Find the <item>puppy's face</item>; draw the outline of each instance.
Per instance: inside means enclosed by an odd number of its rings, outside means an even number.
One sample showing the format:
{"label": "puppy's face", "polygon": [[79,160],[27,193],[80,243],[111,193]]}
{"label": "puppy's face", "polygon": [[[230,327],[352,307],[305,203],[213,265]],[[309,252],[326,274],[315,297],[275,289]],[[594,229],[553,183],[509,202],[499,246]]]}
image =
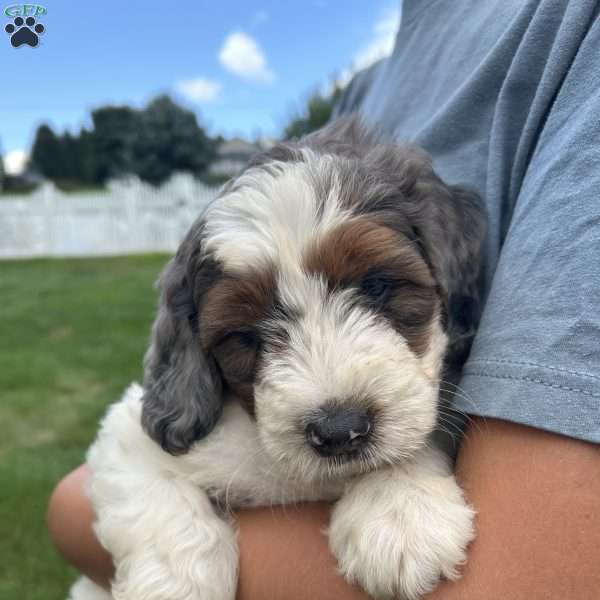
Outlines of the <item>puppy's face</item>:
{"label": "puppy's face", "polygon": [[[453,193],[434,176],[424,156],[371,143],[357,151],[364,138],[351,140],[345,152],[304,144],[247,169],[212,205],[180,251],[180,276],[163,297],[170,323],[179,310],[180,322],[171,323],[165,335],[156,324],[154,345],[149,354],[150,388],[156,389],[145,398],[145,427],[169,450],[178,452],[210,430],[220,411],[219,397],[230,392],[254,415],[263,446],[293,474],[309,479],[345,475],[405,459],[423,445],[436,424],[439,379],[448,339],[448,289],[454,261],[447,254],[448,229],[457,227]],[[439,224],[439,247],[423,233],[433,226],[424,213],[430,195],[436,195],[446,222]],[[188,382],[187,398],[179,408],[166,386],[164,372]],[[168,353],[184,353],[191,344],[194,357],[179,359],[179,367]],[[184,442],[174,437],[175,428],[188,428]],[[200,363],[201,378],[194,383],[193,359]],[[211,393],[212,410],[198,393]],[[456,243],[455,252],[466,254],[466,243]],[[184,344],[176,330],[188,326]],[[176,336],[170,344],[160,337]]]}
{"label": "puppy's face", "polygon": [[218,272],[200,304],[201,344],[214,356],[226,384],[255,415],[261,440],[274,456],[307,475],[320,476],[325,471],[357,469],[403,458],[420,446],[435,425],[438,377],[447,340],[440,323],[441,302],[435,281],[410,232],[393,229],[375,215],[363,214],[351,204],[367,191],[360,188],[342,160],[305,153],[303,162],[282,164],[276,169],[250,171],[206,214],[204,246],[218,264]]}

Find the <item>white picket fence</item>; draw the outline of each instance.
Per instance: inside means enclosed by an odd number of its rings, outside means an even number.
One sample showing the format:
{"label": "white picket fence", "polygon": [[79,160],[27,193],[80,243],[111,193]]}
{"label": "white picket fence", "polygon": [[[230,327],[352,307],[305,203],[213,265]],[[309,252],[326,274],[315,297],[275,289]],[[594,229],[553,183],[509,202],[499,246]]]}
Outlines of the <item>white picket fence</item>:
{"label": "white picket fence", "polygon": [[62,193],[49,183],[44,184],[30,196],[0,199],[0,258],[19,258],[49,256],[86,256],[128,254],[161,251],[174,251],[194,220],[217,195],[219,188],[207,186],[187,174],[177,174],[158,189],[134,179],[110,182],[106,192],[74,194]]}

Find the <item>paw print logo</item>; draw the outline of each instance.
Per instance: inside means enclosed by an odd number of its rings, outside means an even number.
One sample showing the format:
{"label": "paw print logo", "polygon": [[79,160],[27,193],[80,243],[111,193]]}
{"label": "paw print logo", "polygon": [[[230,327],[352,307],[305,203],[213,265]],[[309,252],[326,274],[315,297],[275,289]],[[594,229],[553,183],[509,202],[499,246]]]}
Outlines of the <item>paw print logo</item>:
{"label": "paw print logo", "polygon": [[39,34],[42,34],[45,30],[44,24],[37,23],[34,17],[28,17],[24,20],[22,17],[18,16],[10,23],[5,26],[5,32],[12,36],[10,38],[11,45],[15,48],[25,44],[35,48],[39,42]]}

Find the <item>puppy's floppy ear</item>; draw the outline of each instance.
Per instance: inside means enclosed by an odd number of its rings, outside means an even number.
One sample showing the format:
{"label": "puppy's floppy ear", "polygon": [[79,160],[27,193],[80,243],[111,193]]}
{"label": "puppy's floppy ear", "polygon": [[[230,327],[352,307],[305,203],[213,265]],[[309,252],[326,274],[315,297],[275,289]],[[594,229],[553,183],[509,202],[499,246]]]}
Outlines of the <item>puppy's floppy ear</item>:
{"label": "puppy's floppy ear", "polygon": [[159,283],[161,294],[158,314],[153,326],[151,344],[145,358],[144,394],[142,400],[142,424],[147,433],[169,453],[178,454],[186,452],[193,443],[205,436],[212,430],[222,411],[222,383],[213,359],[204,352],[200,343],[198,301],[210,278],[214,275],[216,268],[212,260],[201,254],[201,225],[195,225],[181,245],[176,255],[169,263],[162,274]]}
{"label": "puppy's floppy ear", "polygon": [[447,331],[450,339],[450,361],[461,364],[466,359],[480,315],[480,293],[482,262],[482,246],[486,228],[486,219],[483,205],[478,195],[459,186],[448,186],[434,173],[429,158],[422,154],[412,161],[409,176],[404,179],[405,195],[409,200],[410,210],[410,223],[418,243],[433,272],[445,302]]}

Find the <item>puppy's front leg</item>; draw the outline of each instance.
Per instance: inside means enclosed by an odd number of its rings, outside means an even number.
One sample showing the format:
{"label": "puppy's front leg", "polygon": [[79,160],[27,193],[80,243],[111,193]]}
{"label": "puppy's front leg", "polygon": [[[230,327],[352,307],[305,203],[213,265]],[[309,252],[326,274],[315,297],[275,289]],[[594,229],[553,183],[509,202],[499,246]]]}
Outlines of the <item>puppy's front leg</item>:
{"label": "puppy's front leg", "polygon": [[329,531],[330,546],[337,559],[341,571],[350,582],[356,582],[375,598],[402,598],[413,600],[432,590],[442,576],[453,580],[459,577],[457,567],[466,560],[466,547],[474,536],[473,520],[474,512],[466,502],[444,455],[437,449],[427,448],[406,465],[390,467],[364,475],[352,482],[333,510]]}
{"label": "puppy's front leg", "polygon": [[[164,477],[144,476],[129,472],[120,490],[111,485],[111,501],[106,510],[102,510],[102,489],[108,482],[100,476],[96,479],[94,493],[98,514],[95,530],[102,543],[113,555],[116,571],[111,587],[114,600],[234,600],[236,587],[238,556],[235,533],[231,525],[217,515],[207,495],[188,482]],[[114,497],[115,492],[119,494],[119,498]]]}
{"label": "puppy's front leg", "polygon": [[[238,555],[235,531],[230,523],[216,513],[206,493],[187,478],[182,457],[173,457],[165,452],[145,434],[140,425],[140,387],[132,386],[122,400],[110,408],[96,440],[88,453],[87,459],[91,473],[88,490],[96,515],[95,531],[101,543],[112,555],[117,570],[111,586],[114,600],[234,600],[237,580]],[[93,586],[81,584],[72,596],[78,600],[97,598],[89,593],[79,592]]]}

